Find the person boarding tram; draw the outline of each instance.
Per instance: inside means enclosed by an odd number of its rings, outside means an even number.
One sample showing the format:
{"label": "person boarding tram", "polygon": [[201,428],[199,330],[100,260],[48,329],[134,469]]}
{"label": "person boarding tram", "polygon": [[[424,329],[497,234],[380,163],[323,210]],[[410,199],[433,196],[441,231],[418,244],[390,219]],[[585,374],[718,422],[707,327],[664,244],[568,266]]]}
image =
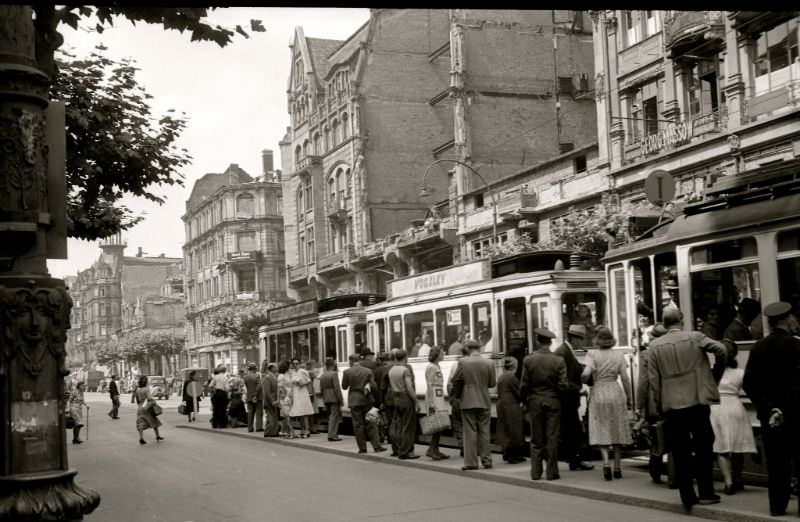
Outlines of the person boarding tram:
{"label": "person boarding tram", "polygon": [[569,465],[570,470],[592,470],[594,466],[581,460],[581,445],[583,432],[579,416],[580,398],[582,394],[583,384],[581,378],[583,368],[574,355],[573,350],[582,350],[584,343],[589,336],[585,325],[571,324],[568,329],[565,341],[553,352],[564,359],[567,373],[568,387],[563,394],[561,402],[560,439],[560,455]]}

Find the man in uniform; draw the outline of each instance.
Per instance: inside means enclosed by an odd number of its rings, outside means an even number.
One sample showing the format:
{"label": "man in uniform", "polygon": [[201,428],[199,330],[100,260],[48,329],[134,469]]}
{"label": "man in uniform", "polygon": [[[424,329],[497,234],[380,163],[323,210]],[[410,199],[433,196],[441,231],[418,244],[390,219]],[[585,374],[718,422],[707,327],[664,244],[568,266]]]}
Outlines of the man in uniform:
{"label": "man in uniform", "polygon": [[361,352],[361,356],[360,365],[373,371],[378,367],[378,362],[374,358],[375,353],[368,347],[364,347]]}
{"label": "man in uniform", "polygon": [[776,302],[765,307],[763,312],[769,322],[771,333],[757,342],[751,350],[745,371],[743,388],[756,407],[761,426],[767,467],[770,511],[773,516],[785,515],[791,491],[792,464],[796,476],[800,476],[800,382],[800,340],[789,334],[792,305],[785,302]]}
{"label": "man in uniform", "polygon": [[[714,493],[713,477],[714,456],[713,451],[714,435],[710,420],[710,403],[719,403],[719,394],[706,352],[713,353],[715,357],[715,364],[724,368],[726,353],[724,345],[696,331],[686,332],[681,330],[683,315],[678,309],[663,308],[663,324],[668,332],[651,342],[648,350],[647,367],[648,401],[652,401],[655,414],[662,415],[666,419],[665,429],[672,448],[676,477],[682,503],[687,511],[697,504],[707,505],[720,502],[720,497]],[[695,492],[693,479],[696,475],[699,495]]]}
{"label": "man in uniform", "polygon": [[595,466],[581,461],[581,445],[583,432],[579,416],[580,399],[583,385],[581,378],[583,368],[574,355],[573,350],[581,350],[588,335],[585,325],[572,324],[568,328],[566,339],[553,353],[563,358],[566,366],[568,387],[561,397],[560,446],[560,455],[569,465],[570,470],[591,470]]}
{"label": "man in uniform", "polygon": [[263,393],[261,387],[261,377],[257,372],[258,367],[255,363],[248,366],[248,372],[243,379],[246,392],[246,398],[247,418],[248,432],[259,431],[263,431]]}
{"label": "man in uniform", "polygon": [[522,399],[527,401],[531,424],[531,479],[540,480],[542,473],[542,460],[547,460],[546,473],[547,480],[560,479],[558,467],[558,440],[561,408],[560,395],[570,387],[567,378],[566,364],[563,358],[551,352],[550,347],[555,334],[546,328],[535,328],[538,350],[524,358],[520,392]]}
{"label": "man in uniform", "polygon": [[343,390],[348,390],[348,405],[350,409],[356,441],[360,453],[367,453],[366,443],[369,438],[375,453],[385,451],[384,447],[380,444],[376,427],[366,420],[366,414],[373,405],[367,396],[368,390],[374,390],[376,386],[372,370],[361,366],[358,355],[352,354],[349,358],[350,367],[343,372],[341,386]]}

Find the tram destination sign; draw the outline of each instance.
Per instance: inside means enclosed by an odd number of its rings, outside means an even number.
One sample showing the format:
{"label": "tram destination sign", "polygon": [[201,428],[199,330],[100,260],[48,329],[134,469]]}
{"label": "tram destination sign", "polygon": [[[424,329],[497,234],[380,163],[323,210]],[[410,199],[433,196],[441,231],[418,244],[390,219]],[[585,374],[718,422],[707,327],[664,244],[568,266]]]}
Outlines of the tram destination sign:
{"label": "tram destination sign", "polygon": [[417,275],[395,280],[389,282],[391,297],[394,298],[437,290],[466,283],[482,281],[490,276],[490,265],[488,260],[481,260],[427,273]]}
{"label": "tram destination sign", "polygon": [[281,307],[269,309],[268,312],[268,322],[273,323],[315,314],[317,313],[317,299],[313,299]]}

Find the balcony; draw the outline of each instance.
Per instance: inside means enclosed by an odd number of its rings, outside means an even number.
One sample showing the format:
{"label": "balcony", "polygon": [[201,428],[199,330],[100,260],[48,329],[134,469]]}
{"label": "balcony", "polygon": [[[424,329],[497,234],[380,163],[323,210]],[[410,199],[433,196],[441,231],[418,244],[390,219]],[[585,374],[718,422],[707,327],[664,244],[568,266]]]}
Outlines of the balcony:
{"label": "balcony", "polygon": [[800,105],[800,80],[789,81],[764,93],[751,97],[745,100],[744,109],[744,121],[751,122],[771,116],[778,112],[786,112],[782,109],[791,110],[797,109]]}
{"label": "balcony", "polygon": [[308,274],[308,270],[307,266],[303,264],[304,265],[292,266],[287,266],[287,275],[289,283],[305,283]]}
{"label": "balcony", "polygon": [[292,176],[297,176],[304,172],[307,172],[313,169],[322,169],[322,157],[315,155],[308,155],[303,157],[296,161],[295,168],[293,172],[292,171]]}
{"label": "balcony", "polygon": [[455,246],[457,243],[455,228],[448,228],[449,221],[440,219],[428,219],[422,224],[415,224],[401,233],[397,245],[400,249],[410,249],[414,252],[446,246]]}
{"label": "balcony", "polygon": [[336,197],[329,200],[326,205],[326,216],[332,220],[337,220],[344,219],[347,215],[348,211],[352,208],[351,197]]}
{"label": "balcony", "polygon": [[621,51],[618,56],[618,64],[619,76],[623,76],[662,58],[663,40],[663,32],[658,33],[643,40]]}
{"label": "balcony", "polygon": [[722,11],[676,11],[673,17],[665,22],[665,47],[670,58],[674,59],[690,51],[696,53],[695,49],[702,45],[710,45],[702,52],[710,52],[712,48],[716,48],[724,44],[724,24]]}
{"label": "balcony", "polygon": [[709,112],[692,117],[692,136],[698,136],[712,132],[721,132],[727,129],[727,105],[722,105],[718,108]]}
{"label": "balcony", "polygon": [[226,258],[226,262],[232,264],[239,264],[254,263],[260,256],[260,252],[256,251],[245,251],[243,252],[231,252],[227,253]]}
{"label": "balcony", "polygon": [[321,274],[325,274],[329,276],[344,274],[347,270],[345,263],[345,251],[340,251],[319,258],[317,262],[317,272]]}

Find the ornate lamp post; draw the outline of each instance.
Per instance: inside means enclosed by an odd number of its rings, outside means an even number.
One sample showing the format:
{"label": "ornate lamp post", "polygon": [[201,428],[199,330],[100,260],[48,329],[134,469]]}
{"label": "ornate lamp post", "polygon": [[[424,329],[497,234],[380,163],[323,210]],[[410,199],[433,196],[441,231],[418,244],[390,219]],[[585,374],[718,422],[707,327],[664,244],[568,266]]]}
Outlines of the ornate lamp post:
{"label": "ornate lamp post", "polygon": [[497,237],[497,206],[496,195],[490,189],[489,185],[480,173],[468,164],[459,160],[443,158],[434,161],[428,165],[424,173],[419,193],[419,197],[426,197],[431,194],[426,185],[427,176],[432,166],[439,163],[448,162],[460,165],[468,169],[472,172],[479,178],[486,188],[487,193],[490,195],[492,202],[493,209],[492,216],[492,246],[496,245]]}
{"label": "ornate lamp post", "polygon": [[63,118],[59,122],[56,110],[48,109],[50,77],[41,69],[56,35],[37,32],[32,11],[28,6],[5,5],[0,7],[0,361],[0,521],[79,520],[99,505],[100,497],[96,492],[79,487],[72,481],[77,472],[68,468],[64,414],[65,399],[64,378],[69,372],[65,365],[65,343],[72,303],[63,280],[50,278],[45,258],[64,255],[66,236],[63,140],[65,133]]}

